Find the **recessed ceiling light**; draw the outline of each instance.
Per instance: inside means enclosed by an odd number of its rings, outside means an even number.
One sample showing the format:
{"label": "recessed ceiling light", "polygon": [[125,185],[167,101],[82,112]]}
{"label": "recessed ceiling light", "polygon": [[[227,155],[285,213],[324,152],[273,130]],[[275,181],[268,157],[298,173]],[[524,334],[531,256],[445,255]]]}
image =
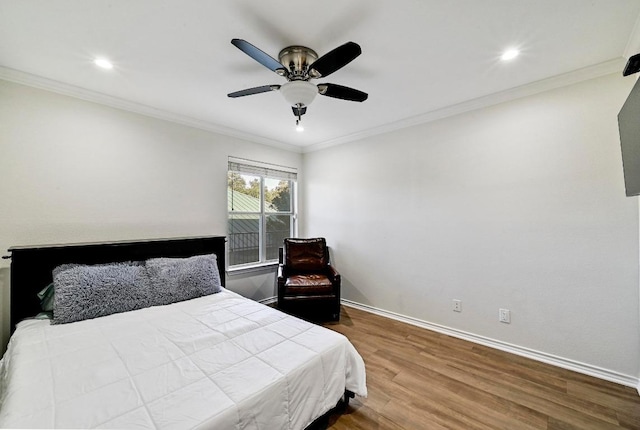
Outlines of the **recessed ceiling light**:
{"label": "recessed ceiling light", "polygon": [[515,49],[507,49],[501,56],[501,60],[506,61],[512,60],[512,59],[516,58],[519,54],[519,50]]}
{"label": "recessed ceiling light", "polygon": [[97,58],[94,60],[94,64],[104,69],[113,69],[114,66],[113,65],[110,61],[104,58]]}

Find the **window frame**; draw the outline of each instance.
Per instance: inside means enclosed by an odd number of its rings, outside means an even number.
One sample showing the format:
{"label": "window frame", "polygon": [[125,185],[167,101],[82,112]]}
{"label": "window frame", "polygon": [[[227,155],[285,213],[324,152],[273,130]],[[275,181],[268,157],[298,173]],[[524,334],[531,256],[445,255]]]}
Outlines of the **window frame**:
{"label": "window frame", "polygon": [[[231,173],[256,177],[260,182],[259,187],[260,197],[259,212],[251,211],[234,211],[227,200],[227,233],[228,237],[227,244],[227,272],[234,272],[254,270],[273,266],[278,264],[278,257],[268,259],[268,240],[267,221],[269,216],[279,215],[289,217],[290,221],[289,237],[294,237],[297,233],[298,224],[297,201],[297,169],[289,167],[243,159],[229,157],[229,162],[227,172],[227,199],[229,199],[229,178]],[[258,261],[231,265],[232,241],[231,222],[234,215],[244,215],[255,216],[259,217],[258,228]],[[281,181],[285,180],[289,182],[290,192],[290,206],[288,211],[268,211],[265,195],[265,184],[268,179]]]}

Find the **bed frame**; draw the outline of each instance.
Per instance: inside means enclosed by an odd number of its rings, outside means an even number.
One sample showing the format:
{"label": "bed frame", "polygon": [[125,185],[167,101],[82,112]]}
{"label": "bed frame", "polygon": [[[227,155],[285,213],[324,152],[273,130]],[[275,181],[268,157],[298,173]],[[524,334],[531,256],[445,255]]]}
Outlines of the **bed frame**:
{"label": "bed frame", "polygon": [[40,304],[37,293],[52,282],[52,270],[59,265],[67,263],[93,264],[130,261],[138,261],[161,257],[187,257],[206,254],[216,254],[221,283],[225,287],[225,236],[208,236],[204,237],[193,237],[128,241],[31,246],[16,246],[9,249],[11,256],[11,279],[10,324],[12,333],[16,324],[23,319],[34,316],[41,311]]}
{"label": "bed frame", "polygon": [[[41,311],[40,302],[36,294],[52,281],[52,270],[59,265],[69,263],[94,264],[129,261],[137,261],[161,257],[188,257],[196,255],[216,254],[221,283],[225,287],[225,244],[226,240],[224,236],[205,236],[180,238],[88,243],[65,244],[32,246],[14,246],[9,249],[11,261],[11,291],[10,310],[11,332],[15,330],[15,325],[23,319],[34,316]],[[330,414],[344,412],[349,403],[349,399],[354,397],[354,393],[346,390],[336,407],[309,425],[306,430],[314,430],[327,429]]]}

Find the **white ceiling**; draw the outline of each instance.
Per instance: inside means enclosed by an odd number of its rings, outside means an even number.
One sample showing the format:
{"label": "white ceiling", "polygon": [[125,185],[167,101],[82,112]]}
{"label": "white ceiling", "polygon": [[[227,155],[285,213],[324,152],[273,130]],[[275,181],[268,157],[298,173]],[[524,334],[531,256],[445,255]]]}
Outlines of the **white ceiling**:
{"label": "white ceiling", "polygon": [[[305,151],[397,128],[552,86],[622,70],[627,57],[640,51],[640,0],[358,0],[292,1],[276,0],[0,0],[0,78],[21,82],[267,144]],[[361,44],[363,55],[322,81],[354,87],[370,94],[363,104],[318,96],[303,118],[305,132],[296,133],[291,109],[277,91],[230,100],[228,92],[263,85],[284,83],[284,79],[259,64],[229,43],[232,38],[243,38],[275,58],[284,46],[306,45],[321,55],[350,40]],[[502,50],[517,46],[522,54],[509,64],[498,60]],[[112,72],[99,69],[91,63],[96,56],[108,57],[116,64]]]}

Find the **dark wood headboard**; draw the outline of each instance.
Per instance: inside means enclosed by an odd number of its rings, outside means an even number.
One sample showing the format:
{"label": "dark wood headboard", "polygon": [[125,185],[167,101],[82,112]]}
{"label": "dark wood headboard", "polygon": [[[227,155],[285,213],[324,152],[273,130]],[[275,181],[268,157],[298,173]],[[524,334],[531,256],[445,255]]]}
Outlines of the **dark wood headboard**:
{"label": "dark wood headboard", "polygon": [[41,311],[37,293],[52,282],[52,270],[59,265],[67,263],[94,264],[129,261],[138,261],[160,257],[187,257],[206,254],[216,254],[221,283],[225,286],[225,236],[220,236],[196,237],[91,243],[86,243],[34,246],[21,246],[11,247],[11,289],[10,310],[11,331],[15,330],[15,325],[24,318],[33,316]]}

